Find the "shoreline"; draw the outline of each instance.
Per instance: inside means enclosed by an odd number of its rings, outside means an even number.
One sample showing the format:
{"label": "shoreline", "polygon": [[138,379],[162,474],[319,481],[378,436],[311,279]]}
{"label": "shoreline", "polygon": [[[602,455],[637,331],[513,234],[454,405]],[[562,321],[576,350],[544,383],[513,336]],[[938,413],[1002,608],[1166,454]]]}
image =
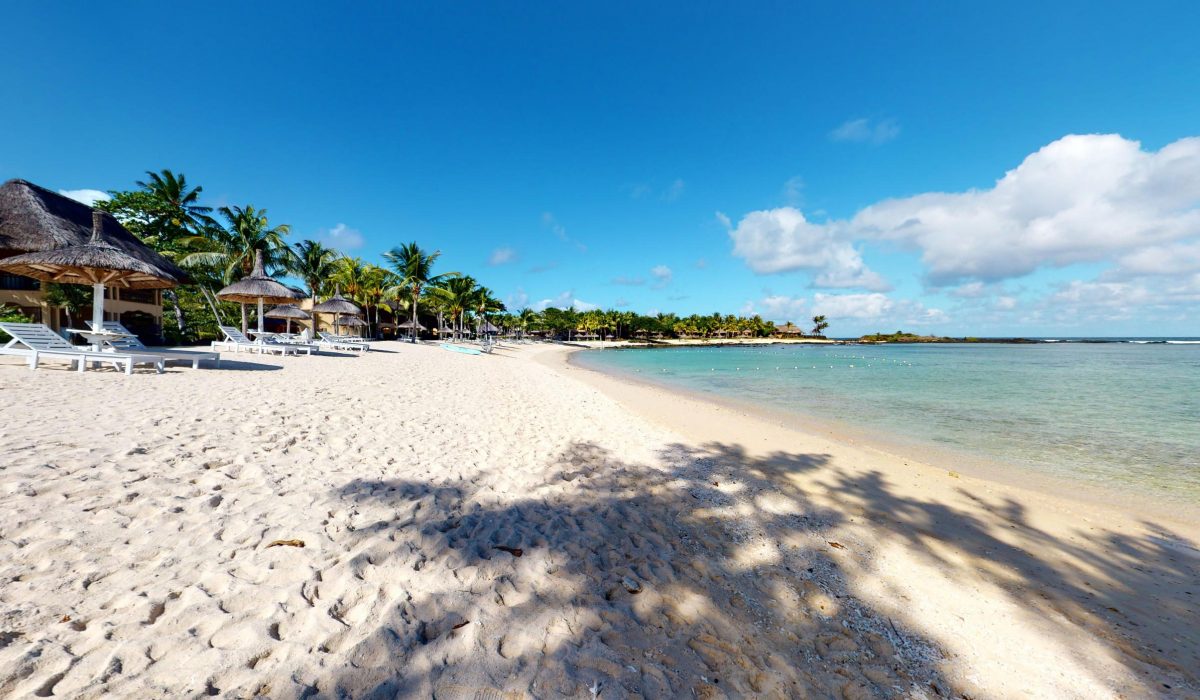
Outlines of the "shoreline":
{"label": "shoreline", "polygon": [[0,387],[24,398],[20,416],[0,438],[0,575],[0,697],[364,697],[789,697],[1162,698],[1200,699],[1200,565],[1194,528],[1136,518],[915,463],[863,445],[789,430],[734,409],[571,367],[569,348],[550,344],[499,346],[490,355],[470,356],[423,344],[382,342],[363,355],[226,356],[220,370],[169,367],[165,373],[74,372],[52,364],[33,373],[13,358],[0,362]]}
{"label": "shoreline", "polygon": [[694,402],[696,410],[720,411],[723,417],[733,413],[745,421],[744,430],[752,431],[763,424],[799,440],[818,439],[853,446],[926,468],[951,471],[1001,487],[1018,489],[1036,495],[1052,495],[1083,507],[1100,507],[1130,518],[1133,513],[1150,514],[1175,526],[1193,531],[1195,541],[1200,542],[1200,503],[1183,494],[1155,494],[1139,488],[1125,489],[1122,485],[1047,473],[1032,467],[925,442],[897,434],[883,433],[872,427],[855,425],[798,411],[794,412],[757,404],[750,401],[685,388],[654,379],[653,375],[641,376],[589,367],[574,359],[586,349],[571,348],[563,357],[564,364],[600,379],[589,383],[604,391],[643,416],[667,427],[678,428],[670,413],[645,409],[654,402],[631,396],[621,385],[632,388],[648,388]]}
{"label": "shoreline", "polygon": [[[954,466],[931,464],[832,436],[795,430],[741,409],[675,390],[578,366],[571,351],[541,355],[537,360],[590,387],[640,417],[722,455],[735,455],[744,464],[773,464],[787,469],[775,479],[780,488],[799,488],[812,503],[850,516],[841,537],[870,550],[856,570],[862,577],[855,593],[875,607],[921,630],[955,660],[955,679],[975,697],[1014,697],[1026,694],[1062,697],[1200,697],[1200,682],[1192,669],[1200,668],[1200,614],[1196,606],[1196,581],[1200,576],[1200,526],[1194,517],[1159,507],[1153,514],[1081,496],[1081,488],[1046,490],[954,471]],[[807,455],[818,455],[821,469],[792,470]],[[1022,648],[1021,660],[1012,657],[1013,648]]]}

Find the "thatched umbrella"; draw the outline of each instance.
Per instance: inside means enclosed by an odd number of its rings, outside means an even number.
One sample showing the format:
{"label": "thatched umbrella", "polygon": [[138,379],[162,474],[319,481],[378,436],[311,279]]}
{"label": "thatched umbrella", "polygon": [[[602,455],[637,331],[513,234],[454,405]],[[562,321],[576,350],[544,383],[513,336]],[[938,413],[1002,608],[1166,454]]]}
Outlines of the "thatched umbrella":
{"label": "thatched umbrella", "polygon": [[311,315],[293,304],[283,304],[268,311],[265,316],[269,318],[286,319],[287,325],[287,333],[291,334],[291,323],[293,319],[300,320],[306,320],[311,319]]}
{"label": "thatched umbrella", "polygon": [[303,297],[302,294],[266,275],[264,270],[262,250],[256,250],[254,267],[250,275],[218,291],[217,298],[242,303],[258,302],[258,333],[263,333],[264,302],[275,304],[284,304]]}
{"label": "thatched umbrella", "polygon": [[340,319],[341,315],[359,316],[363,313],[362,309],[340,295],[340,290],[335,287],[335,294],[326,301],[314,306],[312,310],[314,314],[321,313],[333,314],[335,318],[335,334],[337,334]]}
{"label": "thatched umbrella", "polygon": [[415,326],[418,331],[423,331],[428,329],[417,321],[409,320],[402,323],[397,324],[397,329],[411,329]]}
{"label": "thatched umbrella", "polygon": [[[97,331],[103,331],[104,292],[106,285],[129,289],[161,289],[173,287],[187,279],[186,274],[167,260],[139,243],[135,254],[113,245],[104,235],[106,221],[112,216],[99,210],[91,210],[92,230],[87,242],[26,253],[0,261],[0,269],[42,281],[93,286],[93,323]],[[7,217],[0,220],[0,229],[22,233],[21,225],[30,223],[19,218],[15,222]],[[9,236],[5,245],[12,245],[11,241],[22,243],[19,236]],[[55,221],[48,216],[36,222],[54,225]],[[26,236],[25,245],[36,244],[36,239]],[[51,240],[42,239],[41,243],[56,242],[52,236],[46,236]],[[13,185],[14,180],[3,187],[8,188]],[[11,195],[5,191],[0,198]],[[33,212],[48,213],[34,208]],[[24,187],[33,188],[27,182]]]}
{"label": "thatched umbrella", "polygon": [[368,326],[367,322],[355,316],[350,316],[341,321],[341,325],[351,328],[362,328]]}

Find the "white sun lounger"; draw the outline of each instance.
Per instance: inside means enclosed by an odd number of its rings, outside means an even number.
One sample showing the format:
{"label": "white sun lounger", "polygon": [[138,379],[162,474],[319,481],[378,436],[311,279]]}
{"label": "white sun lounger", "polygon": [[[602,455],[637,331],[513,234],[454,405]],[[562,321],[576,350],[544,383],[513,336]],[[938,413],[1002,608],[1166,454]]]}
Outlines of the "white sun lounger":
{"label": "white sun lounger", "polygon": [[289,354],[297,354],[300,350],[285,345],[254,342],[242,333],[239,328],[227,326],[217,326],[226,337],[224,341],[212,341],[212,348],[231,350],[235,353],[245,351],[262,353],[267,352],[278,353],[285,356]]}
{"label": "white sun lounger", "polygon": [[[193,369],[198,369],[202,360],[210,360],[214,362],[216,367],[220,367],[220,356],[219,352],[187,351],[181,351],[158,348],[148,348],[134,335],[129,332],[119,321],[105,321],[102,327],[106,330],[127,334],[129,337],[117,338],[105,340],[105,345],[113,352],[129,352],[150,355],[161,356],[167,362],[173,361],[191,363]],[[95,326],[91,320],[86,323],[95,330]]]}
{"label": "white sun lounger", "polygon": [[31,370],[37,369],[42,359],[53,359],[66,360],[73,365],[77,364],[79,373],[85,371],[88,361],[110,363],[117,367],[123,367],[125,375],[132,374],[134,364],[151,364],[159,374],[164,371],[165,361],[161,356],[138,353],[99,352],[75,347],[44,324],[22,323],[0,323],[0,329],[12,337],[11,341],[0,349],[0,354],[25,357]]}
{"label": "white sun lounger", "polygon": [[363,354],[372,348],[364,342],[356,342],[344,340],[338,340],[336,336],[326,333],[322,333],[319,340],[311,341],[320,346],[335,349],[349,349],[349,351],[358,351]]}
{"label": "white sun lounger", "polygon": [[335,336],[326,332],[320,332],[319,335],[322,341],[331,345],[344,349],[351,349],[365,351],[369,350],[369,343],[362,339],[358,338],[351,338]]}

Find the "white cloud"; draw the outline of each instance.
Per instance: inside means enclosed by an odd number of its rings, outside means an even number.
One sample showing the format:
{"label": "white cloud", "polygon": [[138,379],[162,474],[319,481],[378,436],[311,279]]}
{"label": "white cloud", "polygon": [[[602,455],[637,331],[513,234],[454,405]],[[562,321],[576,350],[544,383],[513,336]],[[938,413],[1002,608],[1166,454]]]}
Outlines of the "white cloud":
{"label": "white cloud", "polygon": [[1040,269],[1099,263],[1111,266],[1097,282],[1128,282],[1156,277],[1179,280],[1200,271],[1200,137],[1182,138],[1154,152],[1118,135],[1068,135],[1040,149],[1005,174],[991,188],[961,192],[932,192],[881,201],[859,211],[852,218],[813,224],[793,206],[748,213],[730,231],[735,253],[754,271],[763,274],[801,270],[814,273],[816,287],[862,287],[871,291],[885,291],[883,281],[863,264],[859,246],[886,244],[918,252],[928,281],[936,286],[959,285],[948,293],[961,299],[1003,294],[998,282],[1026,276]]}
{"label": "white cloud", "polygon": [[1119,258],[1117,275],[1124,276],[1159,275],[1179,275],[1200,271],[1200,240],[1193,242],[1162,246],[1150,246],[1129,253]]}
{"label": "white cloud", "polygon": [[516,251],[510,247],[501,247],[493,250],[488,259],[488,265],[493,266],[501,265],[515,261],[517,257]]}
{"label": "white cloud", "polygon": [[518,287],[515,292],[509,295],[506,302],[506,306],[511,310],[518,310],[528,307],[529,303],[529,296],[522,287]]}
{"label": "white cloud", "polygon": [[79,189],[77,190],[58,190],[60,194],[89,206],[94,206],[97,201],[106,201],[110,199],[109,195],[102,191],[91,189]]}
{"label": "white cloud", "polygon": [[[1155,152],[1143,150],[1139,143],[1114,135],[1073,135],[1060,139],[1035,152],[1001,178],[992,189],[952,193],[928,193],[902,199],[887,200],[863,209],[851,221],[832,224],[855,237],[893,241],[920,250],[931,281],[944,284],[969,279],[992,281],[1022,276],[1042,267],[1061,267],[1077,263],[1108,261],[1118,256],[1131,256],[1147,248],[1200,237],[1200,138],[1181,139]],[[1146,272],[1162,273],[1171,269],[1165,258],[1144,254],[1141,260],[1135,256],[1125,262]]]}
{"label": "white cloud", "polygon": [[535,274],[549,271],[557,268],[560,264],[556,261],[551,261],[546,263],[532,266],[527,270],[528,273]]}
{"label": "white cloud", "polygon": [[563,309],[564,308],[572,308],[578,311],[585,311],[594,310],[600,308],[598,305],[587,302],[574,297],[574,290],[568,290],[563,292],[556,297],[543,299],[536,303],[533,308],[536,310],[541,311],[551,307]]}
{"label": "white cloud", "polygon": [[831,295],[816,293],[813,298],[813,313],[817,315],[825,315],[832,319],[850,319],[886,321],[912,325],[919,325],[945,322],[948,318],[942,309],[928,308],[919,302],[911,300],[894,300],[884,294],[876,293]]}
{"label": "white cloud", "polygon": [[943,323],[949,320],[947,315],[942,309],[928,308],[919,302],[907,299],[895,300],[881,293],[831,294],[815,293],[811,301],[805,298],[770,293],[756,302],[748,302],[740,309],[743,315],[758,313],[766,319],[777,323],[792,322],[802,326],[807,318],[817,315],[825,315],[831,320],[873,321],[915,326]]}
{"label": "white cloud", "polygon": [[317,236],[318,241],[330,247],[340,250],[353,250],[361,248],[364,244],[364,239],[360,231],[352,228],[343,223],[339,223],[330,229],[320,231]]}
{"label": "white cloud", "polygon": [[1152,299],[1150,292],[1142,286],[1125,283],[1083,281],[1075,280],[1061,286],[1058,291],[1050,297],[1050,302],[1055,305],[1098,307],[1127,311],[1132,307]]}
{"label": "white cloud", "polygon": [[833,141],[871,143],[878,145],[894,139],[900,134],[900,127],[894,119],[886,119],[873,122],[866,118],[848,120],[830,132],[830,137]]}
{"label": "white cloud", "polygon": [[795,298],[784,295],[769,295],[760,300],[761,314],[765,319],[782,322],[802,323],[805,318],[807,310],[807,300],[803,298]]}
{"label": "white cloud", "polygon": [[640,277],[630,277],[622,275],[612,279],[611,283],[616,285],[627,286],[640,286],[645,284],[646,280]]}
{"label": "white cloud", "polygon": [[988,287],[983,282],[976,281],[961,285],[949,291],[950,296],[966,299],[976,299],[987,295]]}
{"label": "white cloud", "polygon": [[671,202],[677,201],[683,194],[685,189],[685,182],[681,179],[676,179],[665,189],[661,197],[664,201]]}
{"label": "white cloud", "polygon": [[656,279],[652,287],[659,289],[669,285],[673,277],[673,272],[668,266],[660,264],[652,268],[649,273]]}
{"label": "white cloud", "polygon": [[814,313],[834,318],[877,319],[882,317],[892,310],[893,304],[892,300],[884,294],[880,293],[829,295],[819,293],[814,295]]}
{"label": "white cloud", "polygon": [[587,252],[587,246],[582,243],[575,240],[568,235],[565,226],[562,225],[551,212],[543,212],[542,217],[542,222],[545,227],[549,228],[554,235],[562,242],[571,244],[581,252]]}
{"label": "white cloud", "polygon": [[631,198],[638,200],[651,197],[657,194],[657,198],[668,203],[676,201],[684,195],[686,184],[683,179],[677,178],[668,185],[660,190],[656,184],[648,182],[637,183],[623,186],[628,191]]}
{"label": "white cloud", "polygon": [[836,288],[858,287],[879,291],[890,289],[885,280],[867,267],[852,242],[843,238],[837,225],[809,223],[800,211],[791,206],[776,209],[751,212],[745,215],[734,229],[728,226],[729,218],[717,214],[727,226],[734,245],[733,254],[746,260],[747,265],[756,273],[768,274],[802,270],[815,273],[814,286]]}
{"label": "white cloud", "polygon": [[790,178],[784,183],[782,193],[784,201],[787,206],[797,207],[801,204],[803,197],[804,179],[797,175]]}
{"label": "white cloud", "polygon": [[631,304],[627,299],[623,298],[618,298],[614,303],[615,307],[622,308],[627,307]]}

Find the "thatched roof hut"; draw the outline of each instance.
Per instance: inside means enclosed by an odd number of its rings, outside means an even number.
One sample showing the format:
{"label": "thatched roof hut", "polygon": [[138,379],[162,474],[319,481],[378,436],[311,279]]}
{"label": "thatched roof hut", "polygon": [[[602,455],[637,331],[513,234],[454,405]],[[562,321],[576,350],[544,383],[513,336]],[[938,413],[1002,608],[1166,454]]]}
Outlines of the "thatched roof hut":
{"label": "thatched roof hut", "polygon": [[[188,280],[187,274],[173,263],[141,242],[109,214],[23,180],[15,179],[0,185],[0,257],[7,258],[23,253],[55,251],[53,256],[41,261],[54,263],[61,268],[85,268],[108,271],[125,271],[126,275],[109,275],[106,284],[119,287],[168,288]],[[85,273],[76,277],[68,276],[53,280],[75,284],[93,284],[98,281]],[[18,267],[12,267],[11,272],[33,276]],[[64,249],[76,249],[71,252],[58,253]]]}
{"label": "thatched roof hut", "polygon": [[270,309],[265,313],[265,317],[279,319],[287,319],[306,320],[311,319],[311,315],[307,312],[292,304],[283,304]]}
{"label": "thatched roof hut", "polygon": [[340,291],[335,290],[335,294],[325,301],[313,307],[312,311],[316,313],[339,314],[357,316],[364,314],[362,309],[352,302],[346,299],[340,295]]}
{"label": "thatched roof hut", "polygon": [[224,300],[243,303],[266,302],[279,304],[302,298],[303,294],[265,274],[262,250],[257,250],[255,257],[255,263],[251,273],[247,276],[225,287],[218,292],[217,296]]}
{"label": "thatched roof hut", "polygon": [[774,333],[777,335],[792,336],[799,335],[803,335],[804,331],[790,322],[789,322],[784,325],[776,327]]}

